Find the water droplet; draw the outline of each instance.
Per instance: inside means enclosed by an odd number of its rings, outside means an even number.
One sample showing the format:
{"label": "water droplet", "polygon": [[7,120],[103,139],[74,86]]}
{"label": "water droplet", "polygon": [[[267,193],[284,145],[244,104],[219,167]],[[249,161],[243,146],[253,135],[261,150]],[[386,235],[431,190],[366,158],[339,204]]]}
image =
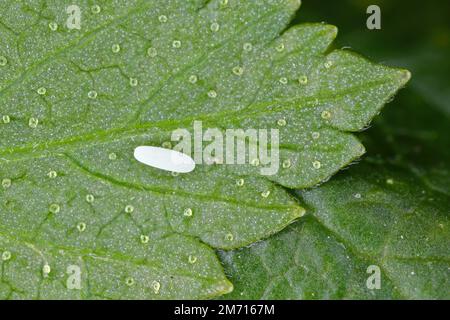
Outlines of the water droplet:
{"label": "water droplet", "polygon": [[317,161],[313,161],[313,167],[316,169],[320,169],[321,167],[321,163],[320,162],[316,160]]}
{"label": "water droplet", "polygon": [[58,27],[57,23],[53,22],[51,22],[48,24],[49,28],[53,31],[55,31],[59,28]]}
{"label": "water droplet", "polygon": [[394,180],[392,178],[388,178],[386,181],[386,183],[390,185],[394,184]]}
{"label": "water droplet", "polygon": [[91,12],[95,14],[96,14],[100,13],[101,9],[102,8],[98,5],[93,5],[91,8]]}
{"label": "water droplet", "polygon": [[332,67],[333,63],[332,61],[326,61],[324,65],[326,69],[327,68],[328,69]]}
{"label": "water droplet", "polygon": [[88,203],[93,203],[95,199],[94,195],[90,194],[86,195],[86,198],[85,198]]}
{"label": "water droplet", "polygon": [[145,244],[149,242],[149,236],[145,235],[141,235],[140,238],[141,243]]}
{"label": "water droplet", "polygon": [[8,61],[6,57],[2,56],[0,56],[0,66],[4,66],[6,65]]}
{"label": "water droplet", "polygon": [[243,74],[244,70],[243,68],[239,66],[235,66],[234,68],[233,66],[232,72],[236,75],[241,76]]}
{"label": "water droplet", "polygon": [[326,110],[321,113],[321,117],[324,119],[330,119],[331,117],[331,113],[328,111]]}
{"label": "water droplet", "polygon": [[188,259],[189,263],[193,264],[196,263],[197,259],[197,257],[192,255],[189,255]]}
{"label": "water droplet", "polygon": [[186,208],[184,211],[184,216],[191,217],[193,214],[193,212],[191,208]]}
{"label": "water droplet", "polygon": [[134,78],[130,78],[129,81],[130,85],[134,87],[138,85],[138,80]]}
{"label": "water droplet", "polygon": [[77,224],[77,228],[79,232],[84,232],[86,228],[86,223],[82,222],[81,222]]}
{"label": "water droplet", "polygon": [[4,251],[2,254],[2,259],[3,261],[7,261],[11,259],[11,252],[9,251]]}
{"label": "water droplet", "polygon": [[277,120],[278,127],[279,126],[286,126],[287,123],[285,119],[284,118]]}
{"label": "water droplet", "polygon": [[198,81],[198,77],[195,75],[191,75],[189,78],[189,82],[193,84],[194,84]]}
{"label": "water droplet", "polygon": [[129,278],[126,278],[125,282],[127,286],[133,286],[135,284],[135,280],[131,277],[127,277]]}
{"label": "water droplet", "polygon": [[236,185],[239,186],[243,186],[245,182],[245,180],[241,178],[241,179],[236,180]]}
{"label": "water droplet", "polygon": [[49,276],[47,275],[51,272],[51,268],[50,265],[46,264],[45,263],[42,269],[42,272],[44,277]]}
{"label": "water droplet", "polygon": [[28,123],[29,127],[34,128],[36,128],[38,125],[39,120],[37,118],[31,117],[33,118],[30,118]]}
{"label": "water droplet", "polygon": [[53,179],[57,177],[57,172],[53,170],[52,170],[48,172],[47,175],[49,178]]}
{"label": "water droplet", "polygon": [[251,161],[251,165],[257,167],[255,166],[259,166],[260,162],[259,159],[254,159]]}
{"label": "water droplet", "polygon": [[59,213],[60,211],[60,206],[58,204],[54,203],[55,204],[51,204],[49,207],[49,211],[54,214]]}
{"label": "water droplet", "polygon": [[180,48],[182,43],[181,42],[180,40],[175,40],[172,42],[172,46],[175,48]]}
{"label": "water droplet", "polygon": [[88,98],[93,99],[95,99],[97,96],[98,95],[96,91],[92,90],[88,92]]}
{"label": "water droplet", "polygon": [[284,43],[281,43],[276,46],[276,50],[279,52],[282,52],[285,48],[285,47]]}
{"label": "water droplet", "polygon": [[262,198],[263,197],[266,198],[270,195],[270,191],[268,190],[261,193]]}
{"label": "water droplet", "polygon": [[211,31],[215,32],[219,31],[220,27],[221,26],[217,23],[215,22],[213,23],[212,23],[210,27]]}
{"label": "water droplet", "polygon": [[244,50],[248,52],[252,51],[253,47],[254,46],[250,43],[244,43],[243,48]]}
{"label": "water droplet", "polygon": [[46,89],[45,87],[41,87],[37,89],[37,93],[40,95],[44,95],[46,93]]}
{"label": "water droplet", "polygon": [[114,53],[118,53],[121,49],[119,44],[113,44],[111,48],[112,52]]}
{"label": "water droplet", "polygon": [[304,85],[306,85],[308,83],[308,79],[307,76],[303,75],[304,76],[299,77],[299,84]]}
{"label": "water droplet", "polygon": [[162,23],[166,23],[168,20],[167,16],[163,15],[160,15],[158,18],[158,20]]}
{"label": "water droplet", "polygon": [[217,96],[217,92],[214,90],[210,90],[207,95],[208,95],[208,97],[212,98],[216,98]]}
{"label": "water droplet", "polygon": [[152,47],[148,48],[147,51],[148,56],[149,56],[153,58],[157,56],[157,54],[158,54],[156,49]]}
{"label": "water droplet", "polygon": [[152,287],[155,294],[158,294],[161,286],[159,282],[155,280],[155,281],[152,282]]}
{"label": "water droplet", "polygon": [[280,83],[285,85],[286,84],[288,83],[288,79],[285,77],[281,77],[279,80]]}
{"label": "water droplet", "polygon": [[3,115],[2,118],[3,123],[6,124],[10,123],[10,119],[11,120],[9,116],[7,115]]}
{"label": "water droplet", "polygon": [[127,205],[125,208],[125,212],[128,213],[132,213],[134,211],[134,207],[131,205]]}
{"label": "water droplet", "polygon": [[112,160],[116,160],[117,159],[117,155],[114,153],[110,153],[108,156],[109,159]]}
{"label": "water droplet", "polygon": [[320,133],[318,132],[313,132],[311,135],[313,139],[318,139],[320,137]]}
{"label": "water droplet", "polygon": [[171,149],[172,147],[172,143],[170,141],[166,141],[162,143],[162,147],[167,149]]}
{"label": "water droplet", "polygon": [[5,190],[6,189],[10,187],[12,183],[11,179],[6,178],[2,180],[2,186]]}
{"label": "water droplet", "polygon": [[282,164],[282,167],[286,169],[291,167],[291,160],[289,159],[285,159]]}
{"label": "water droplet", "polygon": [[228,241],[233,241],[234,239],[234,238],[233,234],[229,233],[225,235],[225,239]]}

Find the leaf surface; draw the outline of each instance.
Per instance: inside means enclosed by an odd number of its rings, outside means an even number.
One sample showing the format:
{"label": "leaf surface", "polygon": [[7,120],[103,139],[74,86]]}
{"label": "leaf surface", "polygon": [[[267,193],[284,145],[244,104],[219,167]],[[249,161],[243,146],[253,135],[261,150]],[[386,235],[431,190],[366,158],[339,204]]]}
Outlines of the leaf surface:
{"label": "leaf surface", "polygon": [[[309,187],[327,179],[338,170],[363,154],[364,148],[350,132],[362,130],[410,76],[409,72],[373,64],[350,52],[340,50],[327,53],[327,48],[336,35],[336,28],[325,24],[305,24],[286,29],[300,2],[293,0],[258,1],[160,1],[103,2],[93,6],[81,5],[81,30],[68,30],[65,4],[59,1],[4,2],[0,16],[0,180],[0,249],[3,253],[0,296],[4,298],[206,298],[232,291],[213,248],[229,249],[245,246],[281,230],[305,212],[298,202],[284,187]],[[280,129],[280,169],[276,175],[261,177],[259,166],[199,165],[193,173],[177,176],[144,166],[133,159],[133,149],[139,145],[168,146],[173,129],[184,128],[191,130],[195,120],[202,120],[204,128]],[[80,267],[82,276],[81,290],[67,290],[68,266]]]}

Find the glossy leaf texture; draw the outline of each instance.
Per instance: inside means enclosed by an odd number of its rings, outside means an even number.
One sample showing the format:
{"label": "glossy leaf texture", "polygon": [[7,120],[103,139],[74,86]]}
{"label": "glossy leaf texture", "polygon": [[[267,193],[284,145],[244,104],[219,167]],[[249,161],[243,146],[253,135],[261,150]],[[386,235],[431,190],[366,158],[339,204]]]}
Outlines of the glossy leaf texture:
{"label": "glossy leaf texture", "polygon": [[[287,28],[300,3],[295,0],[245,1],[162,0],[158,1],[110,1],[93,4],[80,3],[80,29],[69,29],[66,4],[60,1],[3,1],[0,16],[0,180],[0,249],[3,255],[0,294],[1,298],[130,298],[153,299],[214,297],[233,290],[214,252],[215,248],[230,249],[245,246],[277,232],[304,214],[304,208],[285,188],[309,187],[320,183],[364,153],[363,145],[349,132],[362,130],[411,75],[407,71],[374,64],[345,50],[325,51],[336,36],[336,28],[325,24],[305,24]],[[139,145],[170,146],[171,132],[179,127],[192,131],[193,121],[202,121],[204,128],[280,129],[280,170],[273,176],[260,176],[260,167],[251,165],[198,165],[193,174],[177,175],[144,166],[133,159],[133,150]],[[80,269],[81,289],[68,289],[67,284],[74,266]]]}

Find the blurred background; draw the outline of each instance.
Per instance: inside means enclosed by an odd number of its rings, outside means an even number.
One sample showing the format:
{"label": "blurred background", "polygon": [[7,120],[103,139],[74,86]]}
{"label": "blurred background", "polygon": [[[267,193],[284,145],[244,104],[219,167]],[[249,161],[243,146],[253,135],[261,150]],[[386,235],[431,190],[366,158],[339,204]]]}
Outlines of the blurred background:
{"label": "blurred background", "polygon": [[[368,150],[366,158],[372,161],[383,160],[398,166],[406,166],[431,183],[436,188],[448,195],[450,188],[450,176],[448,172],[450,159],[450,0],[432,0],[428,1],[408,0],[304,0],[293,24],[322,21],[337,26],[340,31],[332,49],[349,48],[367,57],[373,61],[410,70],[412,74],[411,81],[382,112],[375,120],[370,129],[359,135]],[[369,16],[366,12],[368,5],[378,5],[381,10],[381,30],[369,30],[366,26],[366,21]]]}

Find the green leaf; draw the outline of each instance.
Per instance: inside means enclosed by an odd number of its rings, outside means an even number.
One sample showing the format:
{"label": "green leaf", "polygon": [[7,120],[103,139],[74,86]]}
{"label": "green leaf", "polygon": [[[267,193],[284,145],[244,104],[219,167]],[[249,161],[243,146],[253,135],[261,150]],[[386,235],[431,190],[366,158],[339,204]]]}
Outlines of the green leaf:
{"label": "green leaf", "polygon": [[[348,174],[342,174],[316,189],[300,192],[300,196],[311,208],[311,214],[274,237],[245,249],[221,253],[222,257],[236,290],[226,298],[249,299],[389,299],[395,298],[449,299],[448,288],[450,284],[450,258],[448,247],[450,242],[449,221],[449,195],[434,189],[407,170],[387,165],[373,164],[368,162],[352,168]],[[370,275],[366,269],[371,265],[379,266],[381,273],[381,289],[368,289],[366,282]]]}
{"label": "green leaf", "polygon": [[[116,3],[102,2],[91,7],[80,5],[81,29],[68,30],[66,7],[61,1],[5,2],[0,17],[0,117],[0,249],[3,253],[0,297],[7,298],[200,298],[216,296],[233,290],[215,255],[214,248],[230,249],[248,245],[282,229],[305,212],[298,202],[284,187],[309,187],[321,182],[363,154],[364,148],[350,132],[362,130],[410,76],[409,72],[373,64],[350,52],[341,50],[324,53],[336,34],[336,28],[325,24],[305,24],[286,29],[299,4],[296,0],[257,1],[160,0]],[[274,176],[260,176],[260,168],[252,166],[198,165],[194,173],[176,176],[144,166],[133,159],[133,149],[140,145],[166,146],[174,129],[183,128],[191,130],[194,120],[202,120],[204,128],[280,128],[280,161],[285,164]],[[82,278],[81,290],[67,290],[68,266],[79,266]],[[245,181],[242,187],[235,181]]]}

